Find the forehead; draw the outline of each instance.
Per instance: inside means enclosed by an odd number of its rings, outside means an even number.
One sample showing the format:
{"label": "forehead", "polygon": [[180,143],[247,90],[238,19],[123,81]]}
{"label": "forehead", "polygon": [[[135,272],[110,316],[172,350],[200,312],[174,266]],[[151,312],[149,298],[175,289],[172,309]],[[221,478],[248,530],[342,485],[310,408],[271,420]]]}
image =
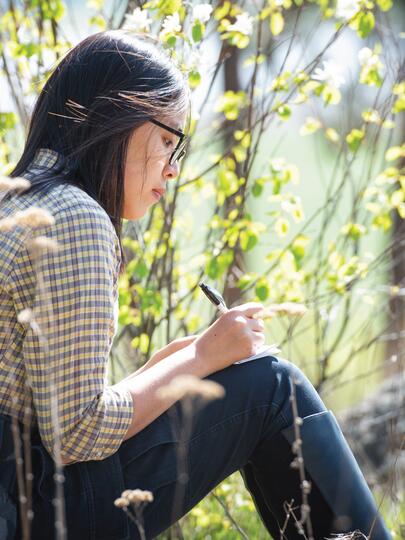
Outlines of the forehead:
{"label": "forehead", "polygon": [[187,113],[186,111],[181,113],[169,115],[162,115],[157,118],[159,121],[171,127],[180,131],[184,132],[186,126],[185,125],[186,123]]}

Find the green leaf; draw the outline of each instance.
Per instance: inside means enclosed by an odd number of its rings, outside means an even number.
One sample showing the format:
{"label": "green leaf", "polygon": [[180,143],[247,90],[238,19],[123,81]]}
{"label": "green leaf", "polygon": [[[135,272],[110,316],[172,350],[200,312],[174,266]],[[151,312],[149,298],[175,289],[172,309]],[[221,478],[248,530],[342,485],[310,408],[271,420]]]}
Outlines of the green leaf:
{"label": "green leaf", "polygon": [[232,171],[223,169],[219,169],[218,173],[219,189],[223,191],[226,196],[229,196],[233,194],[238,190],[239,186],[238,178],[236,174]]}
{"label": "green leaf", "polygon": [[106,29],[107,25],[105,20],[103,16],[101,15],[95,15],[89,19],[89,24],[92,25],[97,26],[99,29],[104,30]]}
{"label": "green leaf", "polygon": [[141,335],[135,337],[132,339],[130,344],[132,348],[136,349],[140,349],[140,351],[145,355],[148,351],[150,339],[148,334],[144,333],[139,334]]}
{"label": "green leaf", "polygon": [[371,31],[374,27],[375,21],[374,15],[372,11],[364,12],[359,13],[358,18],[358,23],[357,32],[360,37],[364,39]]}
{"label": "green leaf", "polygon": [[270,20],[270,29],[273,35],[276,36],[280,34],[283,31],[284,27],[284,19],[282,13],[278,11],[276,11],[271,15]]}
{"label": "green leaf", "polygon": [[2,134],[6,132],[6,131],[15,127],[17,121],[17,117],[15,113],[11,112],[0,112],[0,134]]}
{"label": "green leaf", "polygon": [[255,278],[255,276],[251,273],[247,273],[240,277],[237,283],[237,287],[243,290],[248,287]]}
{"label": "green leaf", "polygon": [[242,231],[240,234],[240,244],[243,251],[247,251],[253,248],[257,243],[259,239],[258,233],[257,232],[250,229],[249,229]]}
{"label": "green leaf", "polygon": [[215,110],[218,112],[223,112],[225,116],[228,120],[236,120],[238,117],[240,109],[246,107],[248,101],[246,93],[242,91],[235,92],[231,90],[227,90],[222,96],[220,96],[216,103]]}
{"label": "green leaf", "polygon": [[287,120],[291,115],[291,109],[287,104],[283,104],[277,107],[277,113],[282,120]]}
{"label": "green leaf", "polygon": [[231,263],[233,259],[233,252],[231,250],[220,253],[218,256],[214,256],[207,262],[205,270],[207,274],[211,279],[215,279],[220,278],[227,269]]}
{"label": "green leaf", "polygon": [[256,179],[253,185],[252,189],[252,193],[254,197],[259,197],[263,191],[265,180],[262,178],[258,178],[260,179]]}
{"label": "green leaf", "polygon": [[328,128],[325,130],[325,134],[326,138],[332,142],[338,142],[339,140],[339,135],[334,128]]}
{"label": "green leaf", "polygon": [[295,239],[292,244],[291,248],[294,256],[296,260],[300,260],[304,257],[306,248],[309,242],[309,237],[304,235],[305,234],[300,234]]}
{"label": "green leaf", "polygon": [[392,112],[396,114],[405,110],[405,94],[401,94],[395,102],[392,108]]}
{"label": "green leaf", "polygon": [[394,146],[389,148],[386,152],[385,155],[385,159],[388,161],[394,161],[400,158],[405,156],[405,144],[401,146],[403,147],[398,146]]}
{"label": "green leaf", "polygon": [[255,288],[255,292],[260,301],[264,301],[268,298],[270,293],[270,289],[268,284],[265,278],[261,278],[257,283]]}
{"label": "green leaf", "polygon": [[339,90],[340,89],[338,89],[326,84],[323,88],[321,94],[322,97],[326,105],[335,105],[339,103],[341,99],[341,94]]}
{"label": "green leaf", "polygon": [[193,25],[192,30],[192,37],[194,41],[194,42],[199,43],[197,42],[201,41],[204,31],[204,25],[200,22],[198,21]]}
{"label": "green leaf", "polygon": [[147,276],[149,271],[149,269],[147,265],[144,260],[140,260],[134,259],[128,263],[127,268],[127,273],[132,276],[136,276],[141,279]]}
{"label": "green leaf", "polygon": [[286,219],[281,217],[276,220],[275,225],[275,229],[276,233],[280,236],[284,236],[288,233],[289,227],[289,221]]}
{"label": "green leaf", "polygon": [[166,39],[166,43],[172,48],[175,48],[177,40],[176,36],[174,35],[170,35],[170,33]]}
{"label": "green leaf", "polygon": [[201,76],[199,72],[195,70],[191,70],[188,76],[189,83],[192,88],[195,88],[200,85],[201,81]]}
{"label": "green leaf", "polygon": [[171,15],[182,10],[182,0],[152,0],[143,5],[143,9],[147,9],[149,8],[154,9],[158,9],[159,16],[164,16]]}
{"label": "green leaf", "polygon": [[364,131],[355,128],[351,130],[351,131],[346,137],[346,141],[349,147],[352,152],[356,152],[358,149],[365,135]]}
{"label": "green leaf", "polygon": [[366,228],[363,224],[350,222],[346,224],[341,228],[341,233],[345,235],[354,240],[358,239],[365,234],[366,234],[367,230]]}
{"label": "green leaf", "polygon": [[223,5],[217,8],[214,13],[214,17],[216,20],[220,20],[227,16],[230,10],[231,6],[231,1],[227,0],[223,3]]}
{"label": "green leaf", "polygon": [[305,122],[301,127],[299,131],[299,135],[303,136],[315,133],[316,131],[322,127],[322,123],[317,119],[312,117],[307,117]]}
{"label": "green leaf", "polygon": [[382,11],[389,11],[392,7],[393,3],[392,0],[376,0],[377,4]]}
{"label": "green leaf", "polygon": [[246,153],[246,149],[243,148],[242,145],[237,145],[232,148],[233,153],[237,162],[240,163],[244,161],[245,161],[247,152]]}

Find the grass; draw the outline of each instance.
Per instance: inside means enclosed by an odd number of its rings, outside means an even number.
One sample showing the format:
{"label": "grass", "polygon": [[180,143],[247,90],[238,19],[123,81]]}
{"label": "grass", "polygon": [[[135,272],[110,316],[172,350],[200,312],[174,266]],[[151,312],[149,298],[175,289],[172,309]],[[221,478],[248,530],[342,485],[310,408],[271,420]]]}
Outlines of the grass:
{"label": "grass", "polygon": [[[236,528],[231,519],[227,517],[226,512],[216,498],[211,493],[197,505],[185,516],[180,521],[184,539],[203,540],[234,540],[242,538],[241,534]],[[264,540],[270,537],[263,525],[256,511],[252,500],[244,485],[240,474],[236,472],[225,480],[213,491],[227,507],[233,518],[249,539]],[[381,511],[392,534],[394,540],[405,540],[405,499],[395,504],[388,500],[383,505]],[[176,534],[165,532],[157,537],[158,540],[166,540],[170,538],[177,538]]]}

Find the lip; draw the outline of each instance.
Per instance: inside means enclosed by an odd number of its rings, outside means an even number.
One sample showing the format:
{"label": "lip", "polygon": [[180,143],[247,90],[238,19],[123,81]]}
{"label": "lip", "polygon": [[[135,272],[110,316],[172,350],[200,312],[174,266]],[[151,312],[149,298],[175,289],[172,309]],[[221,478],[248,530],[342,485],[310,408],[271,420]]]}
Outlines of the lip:
{"label": "lip", "polygon": [[157,200],[160,200],[161,197],[164,196],[165,192],[165,190],[160,188],[154,188],[152,191],[152,192]]}

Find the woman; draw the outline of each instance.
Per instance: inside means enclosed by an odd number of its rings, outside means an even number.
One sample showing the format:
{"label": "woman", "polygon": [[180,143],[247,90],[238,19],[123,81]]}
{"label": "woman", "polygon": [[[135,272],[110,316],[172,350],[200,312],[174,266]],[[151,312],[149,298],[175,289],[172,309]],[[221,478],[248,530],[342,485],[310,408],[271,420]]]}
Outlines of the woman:
{"label": "woman", "polygon": [[[374,500],[332,413],[328,411],[307,378],[291,363],[274,355],[241,364],[234,363],[253,354],[264,342],[263,321],[254,317],[263,305],[249,302],[225,313],[201,334],[172,342],[152,356],[145,366],[113,387],[106,384],[107,362],[116,323],[117,278],[124,260],[120,241],[122,218],[137,220],[164,194],[168,182],[177,178],[187,139],[183,132],[190,98],[184,78],[165,55],[147,41],[129,37],[117,30],[89,36],[64,58],[44,86],[34,110],[24,151],[11,176],[25,176],[31,183],[31,188],[17,195],[8,192],[1,202],[2,218],[33,206],[48,210],[55,218],[54,223],[34,228],[18,226],[0,233],[1,286],[0,397],[0,476],[2,488],[2,538],[20,538],[15,457],[10,418],[18,418],[21,432],[27,414],[32,413],[33,520],[32,538],[53,538],[55,534],[54,490],[55,418],[59,419],[60,450],[65,468],[64,492],[68,538],[96,540],[138,538],[138,529],[113,502],[125,488],[151,490],[155,499],[144,508],[143,518],[147,538],[155,537],[199,502],[215,485],[239,469],[264,524],[274,538],[301,538],[296,526],[302,499],[299,470],[293,468],[294,419],[291,404],[291,377],[297,381],[296,393],[306,480],[310,482],[309,503],[314,539],[358,529],[376,540],[391,538],[376,510]],[[226,394],[194,414],[190,436],[185,440],[171,422],[172,412],[182,413],[182,402],[172,397],[158,398],[158,391],[181,373],[212,380],[224,386]],[[177,453],[186,448],[188,477],[181,501],[173,505],[178,486]],[[36,259],[28,247],[39,234],[59,242],[59,250],[50,249]],[[20,314],[29,308],[36,324]],[[42,277],[36,290],[37,276]]]}

